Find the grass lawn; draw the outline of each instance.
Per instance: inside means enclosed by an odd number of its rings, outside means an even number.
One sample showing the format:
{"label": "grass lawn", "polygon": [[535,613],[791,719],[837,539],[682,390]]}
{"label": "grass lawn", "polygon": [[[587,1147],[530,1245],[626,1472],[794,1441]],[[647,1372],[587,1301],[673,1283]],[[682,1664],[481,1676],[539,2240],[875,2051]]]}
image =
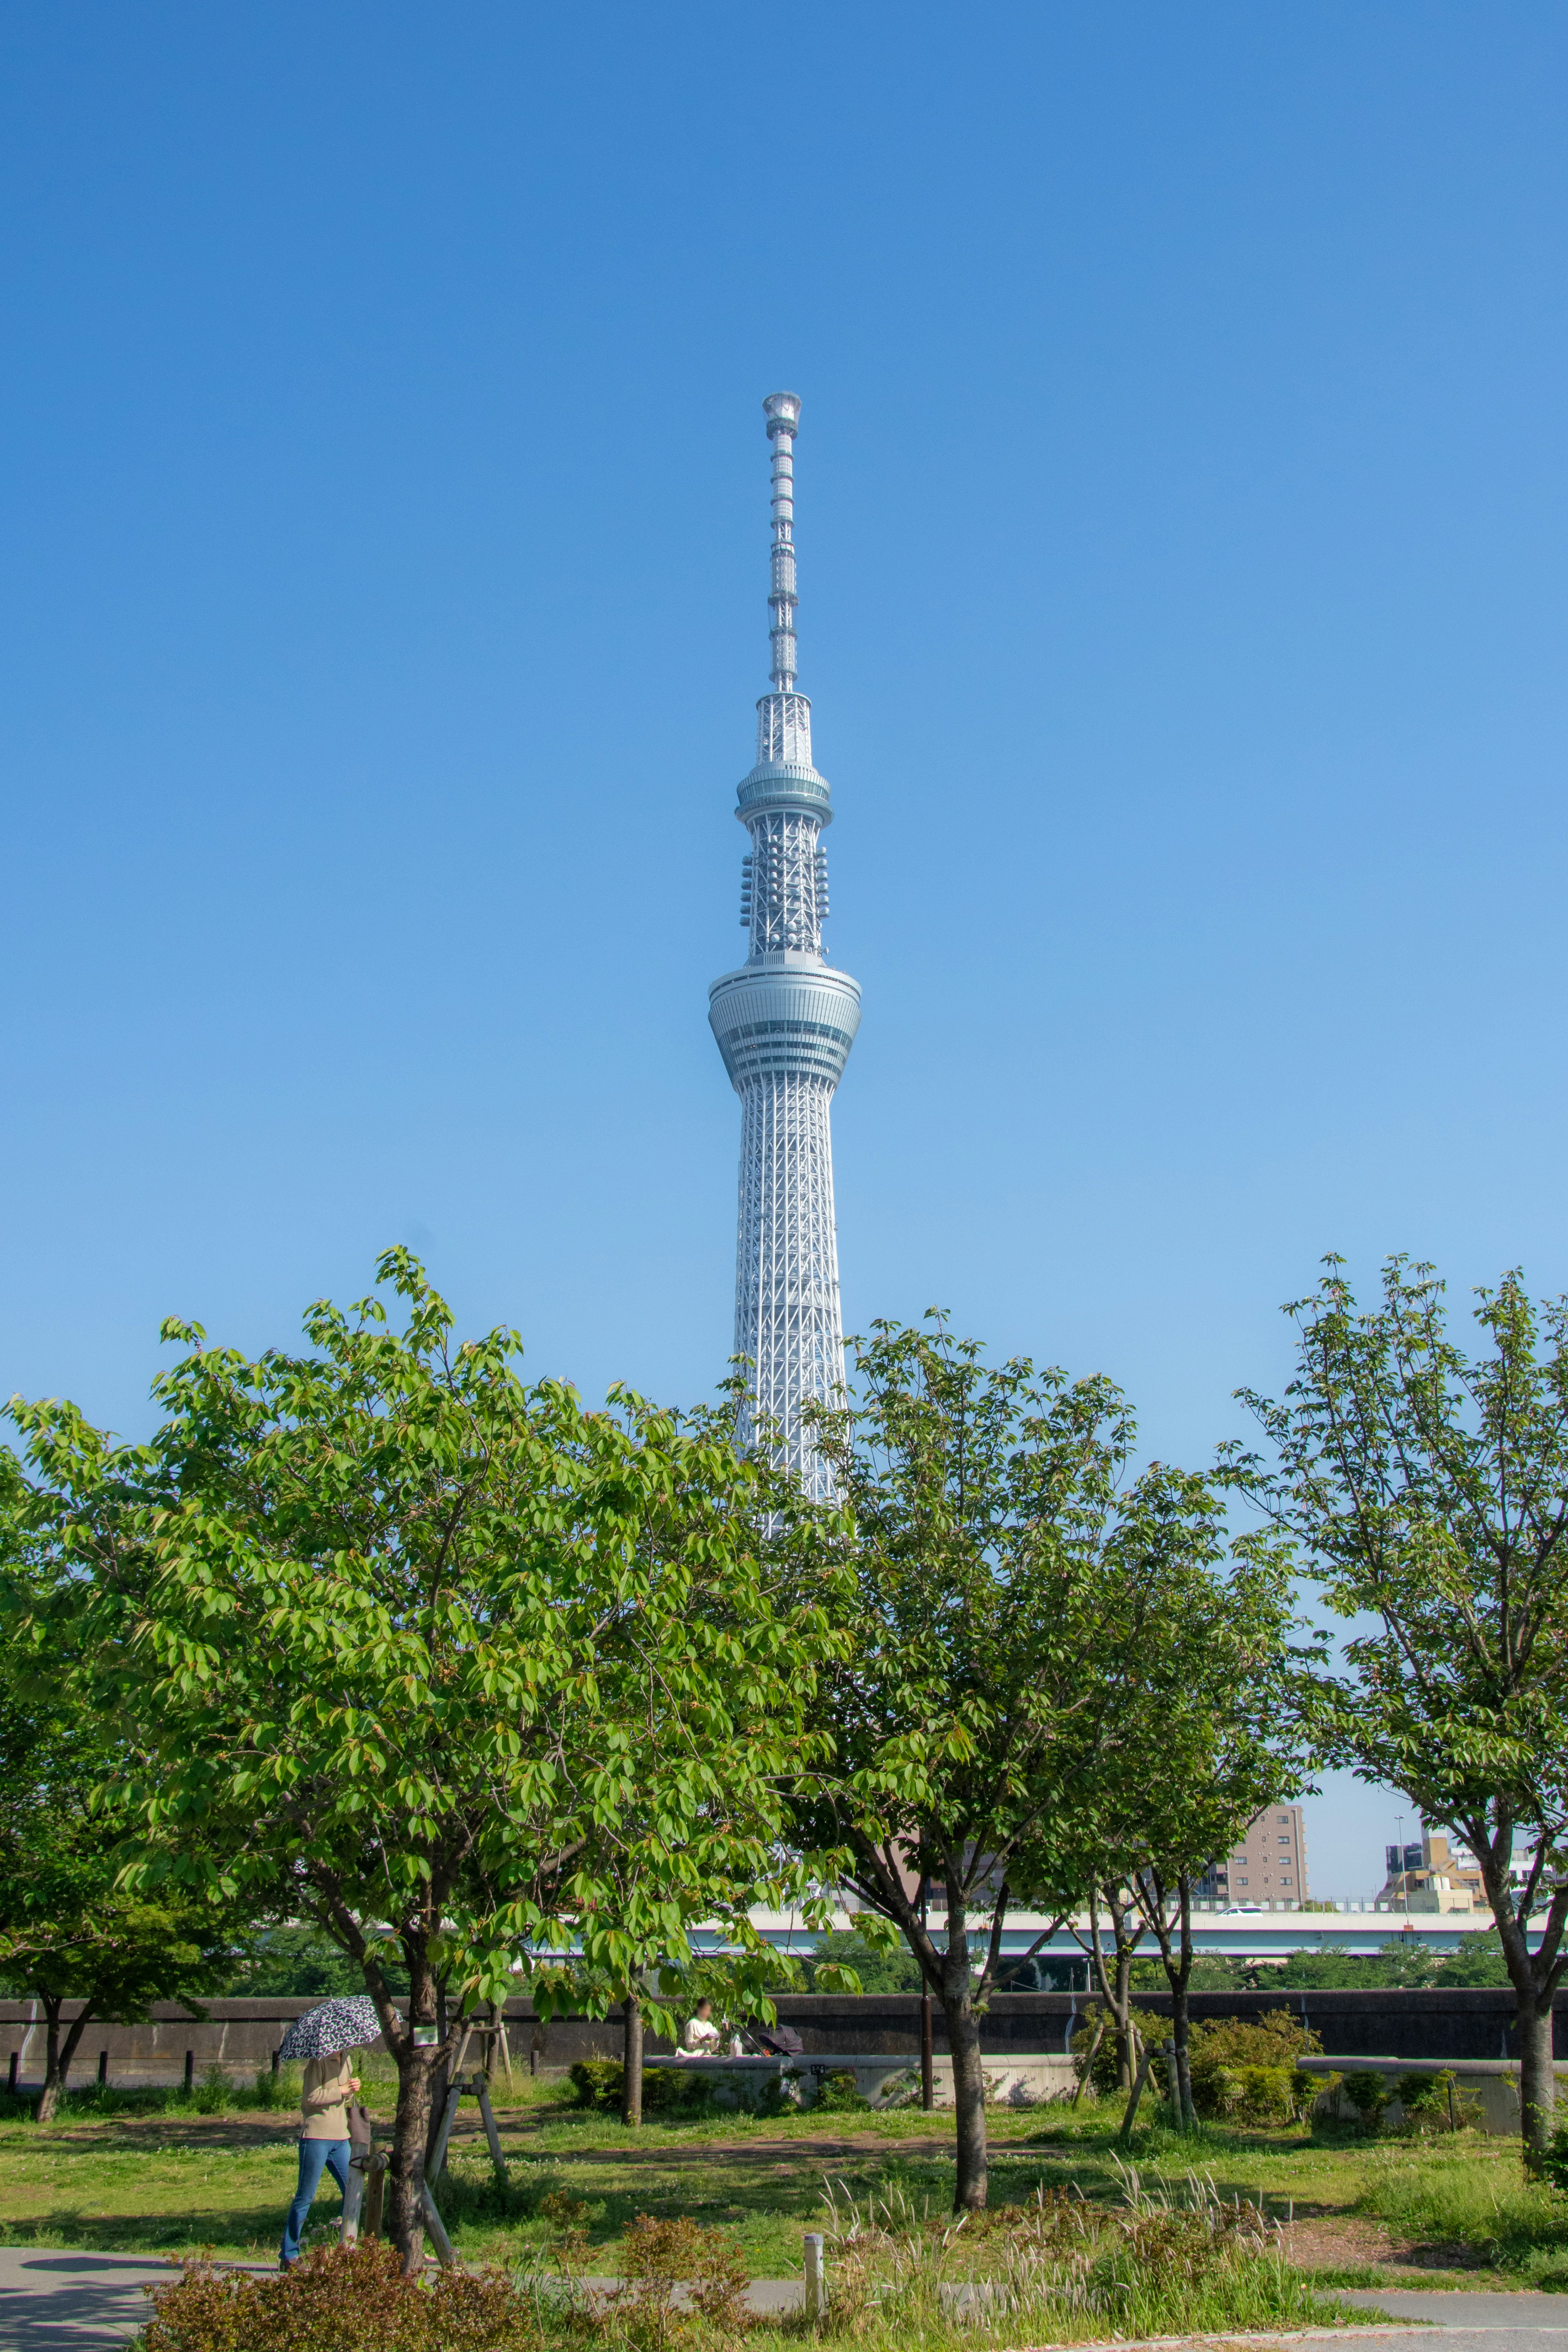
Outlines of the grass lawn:
{"label": "grass lawn", "polygon": [[[731,2238],[754,2277],[799,2274],[803,2231],[823,2225],[825,2184],[862,2202],[897,2189],[940,2214],[952,2200],[952,2118],[910,2111],[763,2120],[736,2116],[645,2125],[637,2134],[571,2105],[568,2088],[519,2079],[513,2098],[498,2084],[497,2111],[511,2182],[504,2195],[495,2188],[473,2103],[465,2102],[439,2202],[462,2255],[531,2264],[552,2238],[540,2204],[553,2192],[580,2205],[586,2271],[616,2272],[622,2232],[635,2214],[688,2215]],[[1222,2197],[1255,2200],[1289,2227],[1290,2258],[1323,2284],[1568,2286],[1568,2197],[1521,2183],[1517,2146],[1468,2132],[1423,2141],[1310,2137],[1305,2130],[1207,2129],[1196,2145],[1155,2127],[1138,2134],[1132,2157],[1146,2184],[1182,2187],[1192,2169],[1209,2174]],[[272,2259],[295,2179],[297,2119],[291,2110],[94,2112],[90,2093],[47,2131],[26,2120],[0,2121],[0,2242],[144,2252],[209,2247],[226,2258]],[[1121,2194],[1114,2162],[1115,2107],[994,2110],[991,2201],[1022,2201],[1044,2185],[1112,2202]],[[390,2124],[391,2084],[370,2082],[372,2109]],[[338,2210],[330,2184],[316,2208],[322,2224]]]}

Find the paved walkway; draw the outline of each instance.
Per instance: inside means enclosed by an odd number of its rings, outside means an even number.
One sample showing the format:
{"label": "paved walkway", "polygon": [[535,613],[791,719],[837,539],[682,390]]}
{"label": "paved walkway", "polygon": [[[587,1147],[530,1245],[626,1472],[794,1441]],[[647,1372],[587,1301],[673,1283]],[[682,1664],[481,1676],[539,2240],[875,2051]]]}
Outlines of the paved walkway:
{"label": "paved walkway", "polygon": [[[0,2346],[4,2352],[114,2352],[144,2324],[149,2307],[142,2285],[169,2275],[169,2264],[160,2260],[55,2250],[0,2248]],[[1297,2343],[1337,2343],[1355,2352],[1414,2352],[1422,2336],[1441,2330],[1446,2352],[1568,2352],[1568,2294],[1342,2290],[1345,2301],[1387,2312],[1400,2326],[1295,2337]],[[797,2279],[753,2281],[748,2300],[760,2314],[799,2308],[804,2293]]]}
{"label": "paved walkway", "polygon": [[5,2352],[111,2352],[145,2324],[151,2309],[141,2284],[169,2277],[169,2264],[162,2260],[54,2250],[0,2248],[0,2345]]}

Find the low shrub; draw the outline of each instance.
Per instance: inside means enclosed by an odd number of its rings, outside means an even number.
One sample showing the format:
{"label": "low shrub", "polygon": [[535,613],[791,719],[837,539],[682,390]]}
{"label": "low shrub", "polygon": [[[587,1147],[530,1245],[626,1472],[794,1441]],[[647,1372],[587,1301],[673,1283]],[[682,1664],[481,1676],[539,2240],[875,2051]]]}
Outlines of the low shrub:
{"label": "low shrub", "polygon": [[1568,2195],[1568,2123],[1558,2126],[1548,2147],[1541,2158],[1539,2167],[1541,2178],[1556,2189]]}
{"label": "low shrub", "polygon": [[[710,2079],[678,2064],[645,2068],[643,2082],[643,2114],[675,2117],[710,2113],[714,2105]],[[625,2072],[621,2061],[589,2060],[575,2062],[568,2071],[580,2105],[600,2112],[620,2113],[624,2097]]]}
{"label": "low shrub", "polygon": [[1461,2129],[1479,2122],[1482,2115],[1481,2102],[1473,2095],[1461,2091],[1453,2070],[1445,2068],[1434,2074],[1406,2074],[1395,2082],[1393,2095],[1401,2105],[1406,2126],[1416,2132]]}
{"label": "low shrub", "polygon": [[1302,2118],[1326,2086],[1321,2077],[1290,2066],[1241,2065],[1205,2068],[1201,2099],[1194,2075],[1194,2102],[1201,2116],[1246,2125],[1287,2126]]}
{"label": "low shrub", "polygon": [[857,2076],[849,2069],[838,2069],[818,2078],[816,2096],[813,2105],[815,2112],[837,2113],[864,2113],[869,2111],[870,2102],[859,2092]]}
{"label": "low shrub", "polygon": [[1321,2080],[1303,2074],[1297,2062],[1321,2050],[1315,2032],[1281,2009],[1253,2019],[1234,2018],[1197,2021],[1191,2028],[1190,2065],[1194,2102],[1200,2117],[1244,2122],[1287,2123],[1307,2111],[1323,2085]]}
{"label": "low shrub", "polygon": [[[610,2333],[638,2352],[667,2352],[708,2330],[732,2340],[751,2325],[744,2301],[749,2276],[745,2261],[729,2240],[685,2217],[664,2220],[639,2213],[624,2234],[622,2249],[623,2284],[603,2302],[600,2314]],[[675,2301],[678,2284],[685,2290],[680,2305]]]}
{"label": "low shrub", "polygon": [[154,2313],[138,2341],[139,2352],[541,2352],[544,2340],[536,2304],[497,2270],[440,2269],[430,2283],[405,2281],[391,2246],[373,2242],[312,2249],[288,2273],[265,2275],[219,2270],[202,2261],[186,2262],[176,2283],[150,2289]]}
{"label": "low shrub", "polygon": [[[1093,2002],[1084,2011],[1082,2021],[1071,2038],[1070,2050],[1080,2082],[1084,2077],[1086,2067],[1090,2069],[1088,2090],[1100,2097],[1112,2098],[1121,2087],[1121,2062],[1112,2017],[1100,2002]],[[1104,2029],[1096,2046],[1096,2033],[1103,2020]],[[1090,2068],[1090,2050],[1094,2053]]]}
{"label": "low shrub", "polygon": [[1354,2071],[1346,2074],[1341,2085],[1342,2095],[1356,2112],[1362,2127],[1369,2136],[1376,2134],[1391,2096],[1382,2075],[1367,2071]]}
{"label": "low shrub", "polygon": [[226,2106],[237,2104],[235,2095],[237,2086],[233,2085],[226,2070],[215,2063],[205,2068],[199,2082],[195,2087],[192,2103],[196,2112],[205,2115],[215,2115],[222,2112]]}

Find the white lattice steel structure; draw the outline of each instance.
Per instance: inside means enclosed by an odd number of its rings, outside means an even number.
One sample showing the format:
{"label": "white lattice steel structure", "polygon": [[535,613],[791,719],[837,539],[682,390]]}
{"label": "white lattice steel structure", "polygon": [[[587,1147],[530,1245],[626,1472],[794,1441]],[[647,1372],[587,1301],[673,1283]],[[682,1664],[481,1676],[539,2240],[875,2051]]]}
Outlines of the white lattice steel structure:
{"label": "white lattice steel structure", "polygon": [[826,854],[819,836],[832,817],[829,787],[812,764],[810,701],[796,690],[795,554],[793,534],[793,453],[801,402],[792,394],[773,394],[763,404],[773,453],[772,688],[758,702],[757,763],[739,786],[737,814],[752,839],[742,867],[742,921],[750,938],[745,965],[716,981],[710,991],[710,1020],[742,1108],[734,1353],[749,1361],[755,1410],[778,1423],[786,1457],[810,1493],[823,1497],[831,1484],[800,1418],[803,1400],[830,1398],[843,1380],[843,1346],[834,1202],[829,1108],[859,1023],[858,983],[825,961],[820,929],[827,912]]}

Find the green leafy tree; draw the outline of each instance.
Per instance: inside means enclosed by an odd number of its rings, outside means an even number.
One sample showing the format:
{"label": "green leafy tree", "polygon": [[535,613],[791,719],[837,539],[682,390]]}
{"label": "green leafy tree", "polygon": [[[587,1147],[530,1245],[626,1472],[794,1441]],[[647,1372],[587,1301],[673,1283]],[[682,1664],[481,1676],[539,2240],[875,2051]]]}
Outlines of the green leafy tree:
{"label": "green leafy tree", "polygon": [[[190,1351],[155,1387],[167,1420],[149,1446],[116,1448],[65,1404],[15,1406],[29,1440],[34,1536],[58,1571],[37,1628],[106,1705],[138,1726],[147,1761],[130,1790],[147,1843],[133,1885],[145,1896],[192,1879],[237,1898],[287,1883],[287,1916],[312,1922],[359,1967],[399,2072],[389,2226],[409,2270],[421,2259],[423,2172],[434,2085],[452,2053],[437,2031],[439,1984],[451,1988],[453,2036],[476,2005],[519,1989],[518,1957],[541,2009],[661,1962],[677,1974],[691,1958],[690,1930],[742,1885],[782,1897],[784,1793],[822,1745],[805,1725],[816,1660],[832,1654],[835,1576],[816,1514],[763,1464],[738,1459],[715,1415],[687,1423],[624,1394],[614,1412],[590,1413],[560,1384],[521,1385],[510,1330],[454,1346],[450,1312],[405,1251],[391,1251],[377,1272],[405,1305],[399,1329],[378,1296],[344,1313],[322,1302],[305,1319],[310,1353],[246,1357],[209,1346],[198,1326],[165,1326]],[[742,1924],[734,1975],[764,2010],[773,1956]],[[405,2016],[394,2003],[395,1966],[409,1986]]]}
{"label": "green leafy tree", "polygon": [[1005,1917],[1015,1887],[1058,1884],[1057,1849],[1102,1762],[1131,1691],[1129,1654],[1142,1637],[1136,1590],[1162,1510],[1179,1507],[1160,1471],[1121,1491],[1131,1428],[1121,1396],[1103,1379],[1071,1383],[1023,1360],[986,1366],[975,1342],[953,1340],[935,1310],[923,1328],[880,1322],[857,1349],[858,1392],[853,1404],[816,1414],[819,1442],[853,1522],[852,1653],[825,1669],[818,1703],[834,1759],[797,1817],[806,1844],[846,1851],[845,1878],[863,1914],[901,1937],[942,2009],[953,2071],[957,2147],[955,2210],[984,2207],[988,2179],[979,2021],[997,1975]]}
{"label": "green leafy tree", "polygon": [[[363,1973],[344,1950],[318,1928],[287,1925],[264,1931],[227,1981],[224,1991],[232,1998],[296,1998],[314,2000],[364,1991]],[[397,1972],[388,1963],[386,1971],[390,1981]]]}
{"label": "green leafy tree", "polygon": [[103,1731],[77,1693],[30,1671],[26,1651],[14,1639],[26,1601],[13,1585],[0,1624],[0,1979],[16,1994],[37,2000],[45,2018],[45,2075],[37,2114],[40,2124],[52,2121],[82,2037],[92,2021],[126,2023],[145,2018],[154,2001],[185,2000],[200,2013],[200,1997],[220,1990],[236,1964],[236,1923],[222,1908],[170,1891],[154,1899],[127,1892],[120,1884],[126,1824],[114,1801],[132,1759]]}
{"label": "green leafy tree", "polygon": [[1178,2121],[1186,2131],[1197,2126],[1191,2079],[1189,1997],[1195,1959],[1192,1926],[1193,1886],[1264,1808],[1300,1790],[1302,1759],[1287,1732],[1291,1607],[1286,1564],[1275,1547],[1248,1538],[1226,1542],[1213,1498],[1201,1481],[1189,1480],[1175,1507],[1161,1514],[1144,1552],[1144,1569],[1137,1597],[1142,1629],[1135,1696],[1124,1711],[1115,1754],[1102,1776],[1100,1813],[1108,1846],[1124,1857],[1128,1881],[1156,1944],[1172,2000],[1172,2049]]}
{"label": "green leafy tree", "polygon": [[1477,1296],[1483,1350],[1470,1357],[1449,1336],[1442,1286],[1429,1268],[1395,1257],[1384,1268],[1381,1306],[1363,1313],[1335,1258],[1315,1295],[1287,1308],[1299,1330],[1298,1369],[1280,1402],[1243,1391],[1268,1439],[1268,1454],[1227,1448],[1225,1473],[1296,1545],[1332,1610],[1353,1623],[1339,1672],[1325,1656],[1314,1681],[1315,1726],[1328,1758],[1406,1793],[1424,1819],[1447,1826],[1478,1860],[1518,2010],[1525,2163],[1535,2168],[1553,2136],[1552,1999],[1568,1962],[1568,1301],[1532,1306],[1518,1273]]}
{"label": "green leafy tree", "polygon": [[868,1942],[865,1935],[855,1930],[830,1931],[816,1937],[800,1963],[801,1978],[807,1991],[837,1990],[845,1979],[834,1971],[852,1971],[859,1990],[868,1995],[920,1992],[923,1980],[919,1962],[908,1951]]}
{"label": "green leafy tree", "polygon": [[1508,1964],[1500,1937],[1492,1930],[1462,1936],[1457,1950],[1438,1960],[1431,1980],[1438,1988],[1467,1989],[1506,1988],[1510,1982]]}
{"label": "green leafy tree", "polygon": [[1300,1783],[1300,1761],[1288,1729],[1291,1612],[1287,1563],[1276,1541],[1255,1534],[1232,1540],[1209,1486],[1187,1473],[1157,1464],[1127,1494],[1115,1539],[1103,1552],[1091,1650],[1083,1656],[1084,1686],[1111,1664],[1115,1701],[1098,1754],[1013,1875],[1035,1909],[1076,1915],[1072,1932],[1089,1957],[1115,2051],[1114,2076],[1131,2095],[1124,2129],[1136,2115],[1141,2030],[1132,1994],[1146,1969],[1136,1955],[1150,1936],[1160,1953],[1159,1974],[1171,1998],[1174,2090],[1180,2121],[1189,2129],[1195,2122],[1189,2079],[1190,1993],[1197,1960],[1191,1925],[1194,1885],[1260,1809]]}

